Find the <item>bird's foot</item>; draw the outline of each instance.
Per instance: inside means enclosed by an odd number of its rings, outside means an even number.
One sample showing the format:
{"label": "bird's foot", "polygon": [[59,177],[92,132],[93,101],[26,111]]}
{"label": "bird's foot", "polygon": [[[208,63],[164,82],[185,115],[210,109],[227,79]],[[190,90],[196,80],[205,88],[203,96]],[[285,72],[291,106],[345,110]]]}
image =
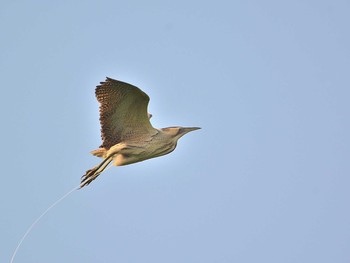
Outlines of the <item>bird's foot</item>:
{"label": "bird's foot", "polygon": [[101,172],[99,172],[97,167],[90,169],[86,171],[85,176],[84,174],[81,178],[80,188],[82,188],[87,185],[88,185],[99,176]]}

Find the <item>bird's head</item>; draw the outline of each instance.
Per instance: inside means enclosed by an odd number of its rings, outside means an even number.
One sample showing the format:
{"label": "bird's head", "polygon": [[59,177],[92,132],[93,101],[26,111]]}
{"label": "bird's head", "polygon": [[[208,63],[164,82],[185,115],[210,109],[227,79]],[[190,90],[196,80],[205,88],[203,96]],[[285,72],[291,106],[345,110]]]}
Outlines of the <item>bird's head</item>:
{"label": "bird's head", "polygon": [[169,135],[177,140],[189,132],[200,129],[202,128],[196,127],[168,127],[166,128],[162,128],[161,130],[165,133]]}

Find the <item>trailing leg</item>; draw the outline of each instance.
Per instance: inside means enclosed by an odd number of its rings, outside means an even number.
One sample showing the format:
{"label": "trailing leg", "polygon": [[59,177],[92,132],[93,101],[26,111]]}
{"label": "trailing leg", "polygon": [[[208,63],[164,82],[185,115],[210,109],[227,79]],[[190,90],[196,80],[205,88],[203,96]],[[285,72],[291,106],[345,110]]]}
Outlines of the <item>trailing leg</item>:
{"label": "trailing leg", "polygon": [[113,158],[114,157],[110,156],[105,159],[98,165],[86,171],[85,175],[83,175],[81,179],[80,188],[82,188],[87,185],[89,184],[99,176],[105,169],[113,159]]}

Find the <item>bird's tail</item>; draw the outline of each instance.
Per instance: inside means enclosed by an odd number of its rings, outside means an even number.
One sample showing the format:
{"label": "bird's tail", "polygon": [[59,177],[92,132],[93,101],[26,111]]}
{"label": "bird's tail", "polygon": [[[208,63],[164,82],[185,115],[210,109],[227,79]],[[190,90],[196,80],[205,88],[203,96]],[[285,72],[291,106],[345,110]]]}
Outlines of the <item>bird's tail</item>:
{"label": "bird's tail", "polygon": [[82,188],[87,185],[91,183],[94,180],[103,172],[113,159],[113,156],[110,156],[105,159],[98,165],[86,171],[85,175],[83,175],[81,179],[80,188]]}
{"label": "bird's tail", "polygon": [[90,152],[90,153],[95,156],[103,158],[106,155],[107,151],[105,148],[99,148],[97,149]]}

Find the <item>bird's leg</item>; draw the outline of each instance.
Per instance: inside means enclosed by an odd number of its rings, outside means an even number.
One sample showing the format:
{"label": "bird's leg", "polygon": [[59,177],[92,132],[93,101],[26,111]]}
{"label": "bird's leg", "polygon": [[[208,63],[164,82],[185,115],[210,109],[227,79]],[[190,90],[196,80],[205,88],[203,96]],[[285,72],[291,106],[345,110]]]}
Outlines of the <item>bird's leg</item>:
{"label": "bird's leg", "polygon": [[110,156],[105,159],[98,165],[86,171],[85,175],[82,176],[81,181],[80,188],[82,188],[87,185],[89,184],[99,176],[105,169],[113,159],[113,156]]}
{"label": "bird's leg", "polygon": [[98,165],[86,171],[85,175],[82,176],[81,181],[80,188],[81,188],[89,184],[98,177],[115,157],[117,155],[123,150],[128,147],[127,146],[127,145],[123,143],[119,143],[110,148],[106,154],[107,157]]}

